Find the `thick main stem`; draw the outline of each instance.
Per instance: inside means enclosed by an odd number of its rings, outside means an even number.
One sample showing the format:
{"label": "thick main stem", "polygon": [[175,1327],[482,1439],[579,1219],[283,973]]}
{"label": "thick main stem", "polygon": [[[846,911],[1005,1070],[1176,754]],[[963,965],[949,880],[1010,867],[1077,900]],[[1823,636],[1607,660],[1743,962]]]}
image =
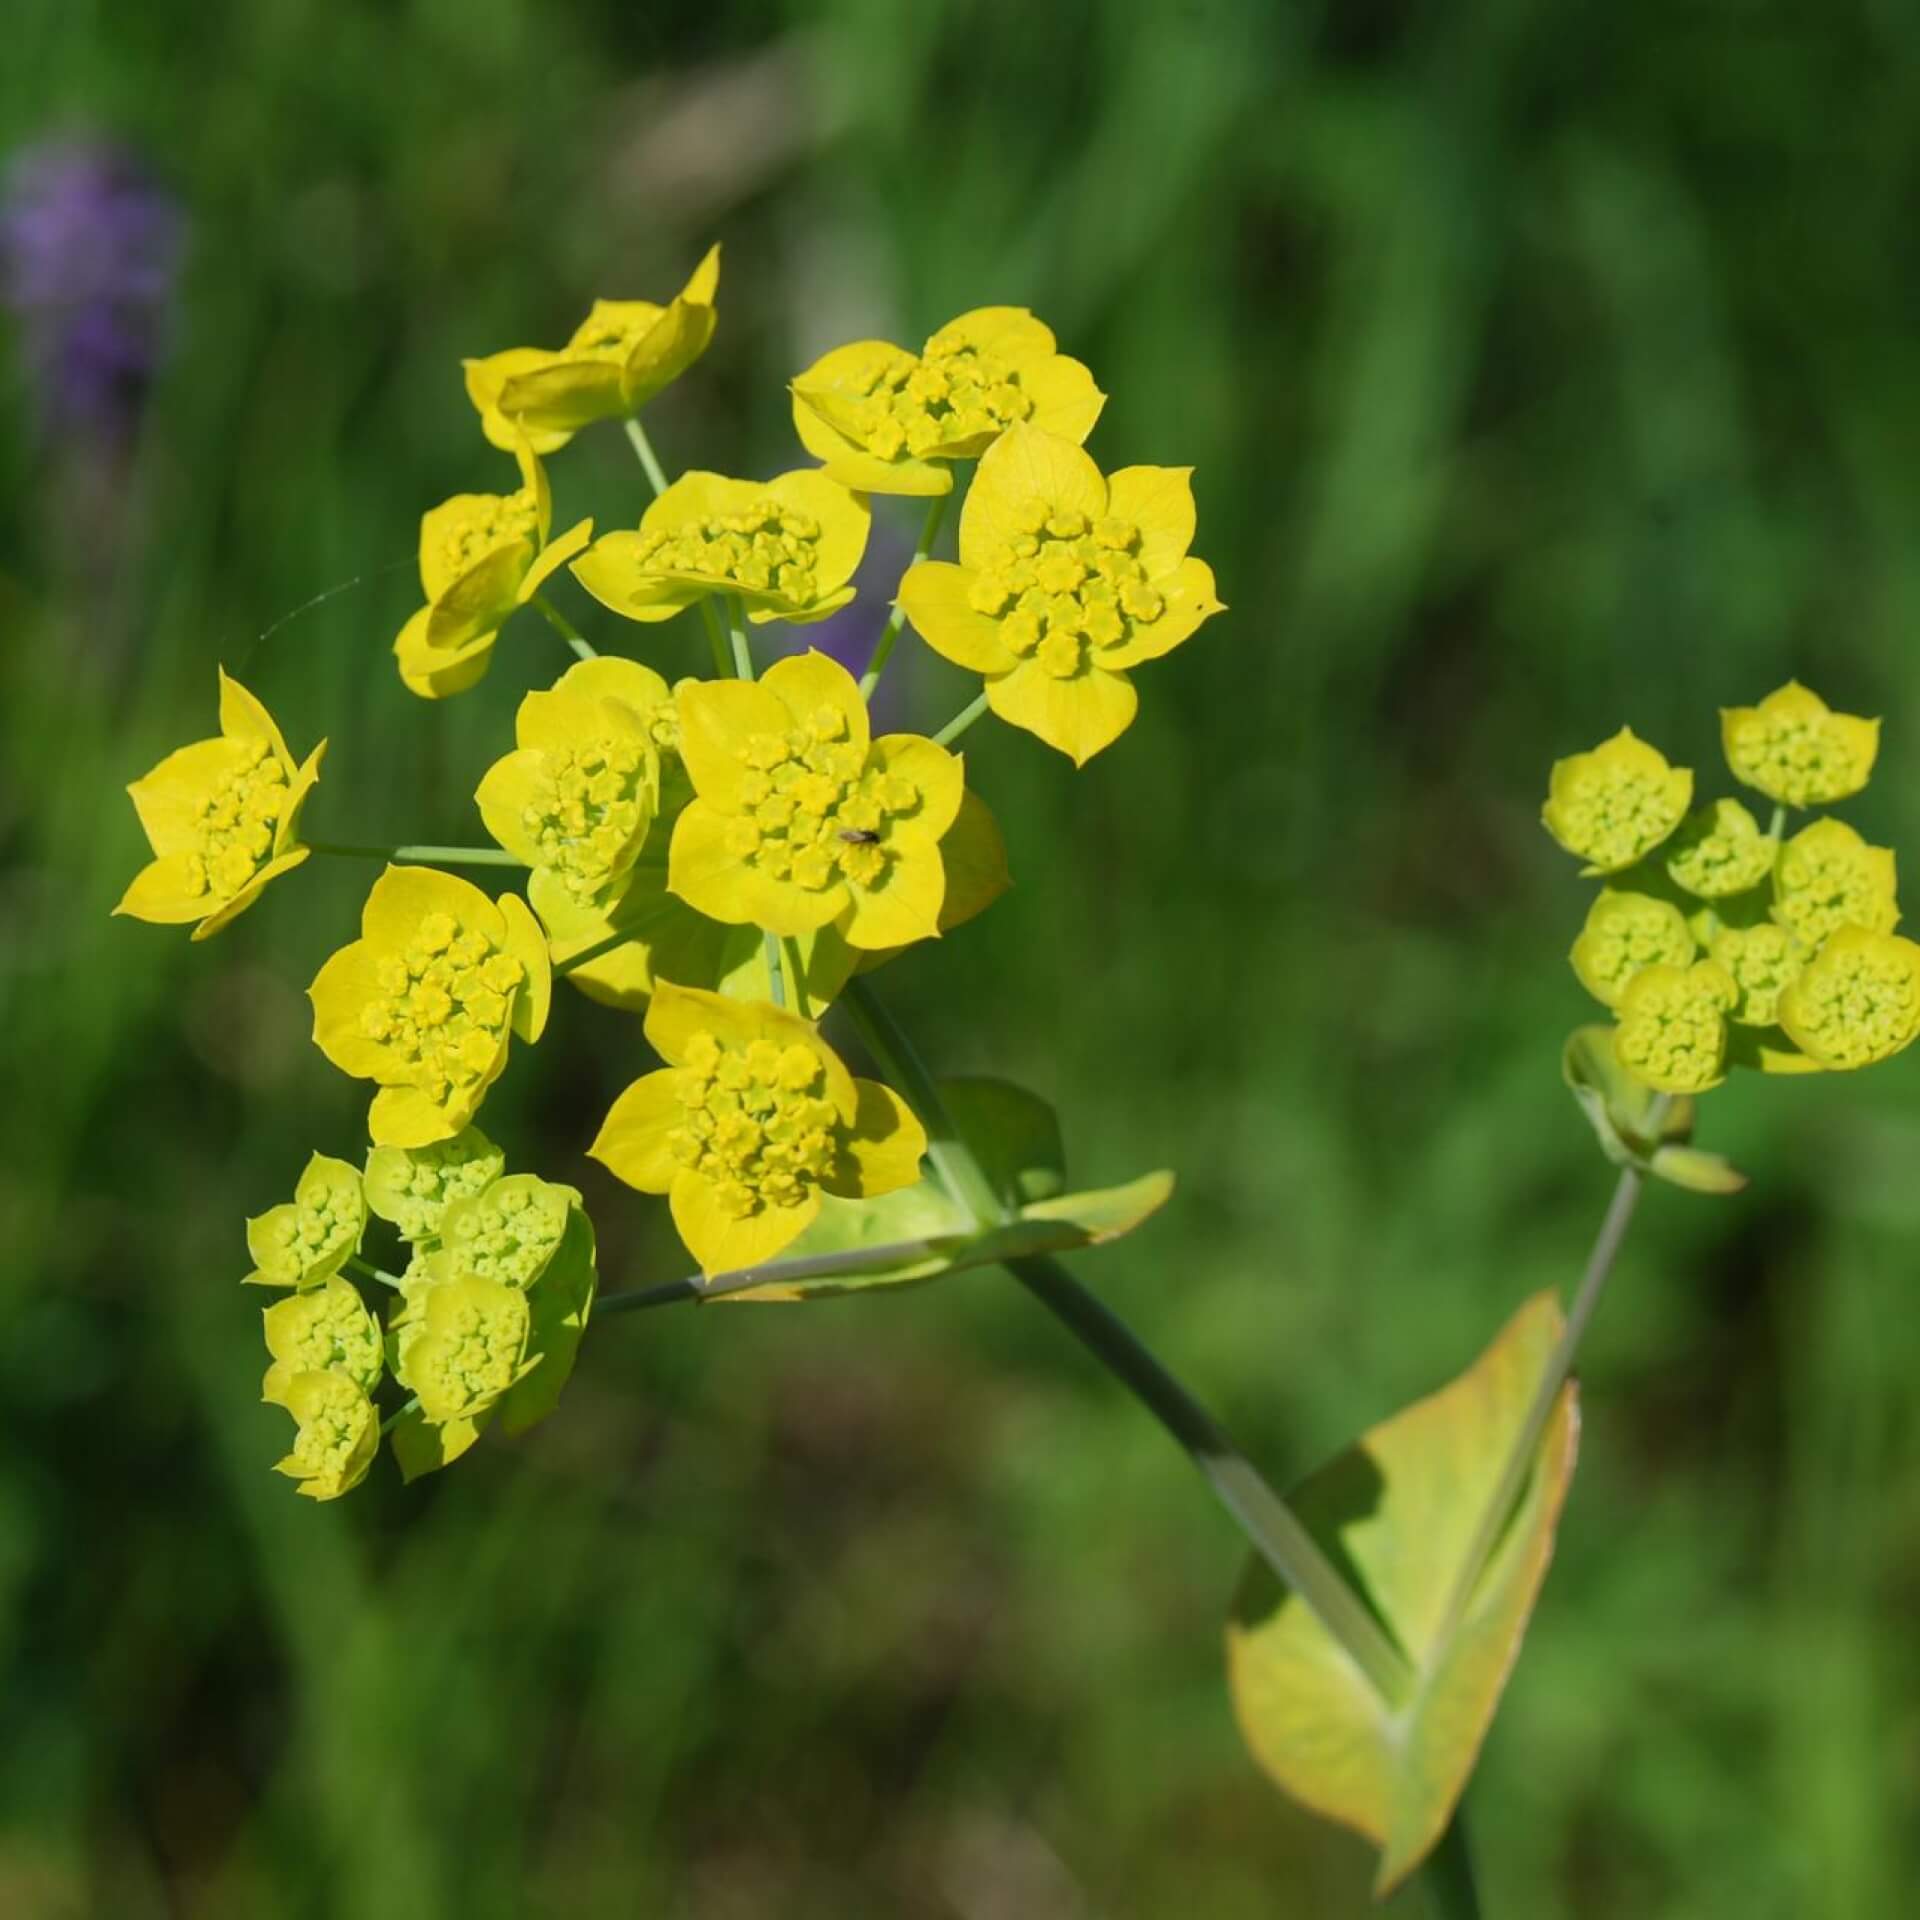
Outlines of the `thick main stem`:
{"label": "thick main stem", "polygon": [[[860,678],[859,687],[863,699],[869,700],[886,667],[903,627],[906,616],[904,606],[897,601],[880,635],[867,668]],[[935,496],[928,509],[911,565],[918,565],[929,557],[952,496],[948,493]]]}
{"label": "thick main stem", "polygon": [[[1301,1598],[1391,1708],[1408,1698],[1414,1678],[1405,1657],[1290,1509],[1198,1402],[1116,1315],[1050,1256],[1033,1256],[1008,1263],[1011,1271],[1154,1413],[1190,1456],[1261,1556]],[[929,1070],[867,983],[855,978],[842,999],[882,1071],[893,1080],[928,1129],[929,1154],[944,1185],[981,1225],[1008,1219],[1011,1211],[954,1125]]]}
{"label": "thick main stem", "polygon": [[1456,1806],[1452,1820],[1423,1867],[1419,1882],[1435,1920],[1480,1920],[1481,1911],[1463,1803]]}
{"label": "thick main stem", "polygon": [[1635,1167],[1623,1167],[1590,1253],[1587,1266],[1560,1339],[1553,1350],[1492,1495],[1482,1515],[1456,1579],[1435,1645],[1445,1645],[1461,1624],[1480,1579],[1499,1542],[1532,1469],[1535,1454],[1617,1258],[1641,1191],[1642,1175]]}

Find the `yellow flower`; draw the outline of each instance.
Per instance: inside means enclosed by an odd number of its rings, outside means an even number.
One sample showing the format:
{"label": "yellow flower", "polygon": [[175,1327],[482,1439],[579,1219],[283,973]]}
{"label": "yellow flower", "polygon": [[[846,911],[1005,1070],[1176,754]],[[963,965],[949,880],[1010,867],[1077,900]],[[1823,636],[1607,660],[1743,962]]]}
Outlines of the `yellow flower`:
{"label": "yellow flower", "polygon": [[1778,851],[1778,842],[1762,833],[1752,814],[1736,800],[1721,798],[1688,815],[1667,847],[1664,867],[1674,882],[1698,897],[1711,900],[1729,897],[1756,887],[1769,877]]}
{"label": "yellow flower", "polygon": [[854,343],[829,352],[792,382],[794,423],[801,441],[835,479],[867,493],[945,495],[953,485],[948,463],[980,456],[1005,429],[1024,423],[1080,445],[1091,431],[1106,400],[1085,365],[1056,351],[1053,333],[1024,308],[995,307],[964,313],[932,336],[918,355],[878,340]]}
{"label": "yellow flower", "polygon": [[1827,805],[1861,791],[1867,783],[1877,754],[1880,721],[1832,712],[1817,695],[1794,681],[1768,695],[1756,708],[1722,709],[1722,740],[1729,766],[1738,779],[1785,806]]}
{"label": "yellow flower", "polygon": [[907,571],[899,601],[928,645],[963,667],[983,673],[992,710],[1082,763],[1125,731],[1138,702],[1126,669],[1159,657],[1188,639],[1203,621],[1222,610],[1208,566],[1186,555],[1196,523],[1188,469],[1131,467],[1104,478],[1091,458],[1070,441],[1023,424],[1004,433],[983,456],[961,513],[958,564],[924,561]]}
{"label": "yellow flower", "polygon": [[699,470],[686,473],[646,508],[637,531],[618,530],[601,536],[573,565],[574,576],[604,605],[629,619],[662,622],[710,593],[737,593],[756,625],[777,619],[803,624],[826,617],[855,598],[850,581],[865,549],[871,518],[865,501],[815,470],[806,468],[763,482],[731,479]]}
{"label": "yellow flower", "polygon": [[420,1288],[395,1338],[395,1375],[418,1399],[422,1417],[433,1425],[472,1420],[488,1411],[524,1374],[532,1314],[526,1293],[514,1286],[467,1272]]}
{"label": "yellow flower", "polygon": [[246,1276],[246,1283],[304,1289],[328,1281],[360,1247],[365,1233],[367,1207],[360,1174],[348,1163],[317,1153],[312,1155],[295,1188],[295,1198],[247,1221],[246,1239],[256,1270]]}
{"label": "yellow flower", "polygon": [[299,1427],[292,1449],[274,1469],[298,1482],[298,1493],[317,1500],[332,1500],[363,1481],[379,1446],[378,1416],[364,1389],[342,1371],[304,1371],[278,1380],[262,1398],[291,1412]]}
{"label": "yellow flower", "polygon": [[493,443],[511,451],[516,430],[523,431],[539,453],[564,446],[576,430],[601,419],[630,416],[702,356],[714,334],[720,248],[709,249],[682,290],[664,307],[653,302],[598,300],[566,346],[555,353],[523,347],[464,362],[468,392],[481,417],[483,430]]}
{"label": "yellow flower", "polygon": [[516,721],[517,749],[496,762],[483,778],[475,795],[483,820],[495,840],[531,868],[528,899],[544,920],[553,911],[593,914],[617,904],[655,817],[660,792],[660,760],[655,741],[656,714],[671,711],[672,696],[665,680],[645,666],[612,655],[576,663],[549,691],[529,693],[521,702]]}
{"label": "yellow flower", "polygon": [[1851,925],[1890,934],[1901,918],[1896,898],[1896,865],[1893,851],[1871,846],[1844,822],[1828,818],[1813,823],[1785,843],[1776,866],[1773,918],[1798,936],[1809,950],[1817,949],[1843,926]]}
{"label": "yellow flower", "polygon": [[626,1183],[642,1191],[667,1194],[680,1237],[708,1274],[775,1257],[815,1219],[822,1191],[845,1197],[873,1197],[913,1184],[927,1143],[920,1123],[889,1088],[852,1077],[810,1023],[789,1012],[658,982],[645,1022],[646,1038],[669,1065],[634,1082],[615,1102],[590,1152]]}
{"label": "yellow flower", "polygon": [[1728,1039],[1726,1015],[1739,999],[1739,988],[1725,970],[1711,961],[1699,961],[1689,966],[1657,965],[1644,968],[1628,982],[1619,1004],[1620,1020],[1614,1035],[1615,1054],[1622,1066],[1647,1085],[1664,1092],[1688,1094],[1706,1091],[1724,1079]]}
{"label": "yellow flower", "polygon": [[1777,1024],[1779,996],[1801,971],[1806,949],[1788,929],[1768,921],[1748,927],[1730,927],[1719,930],[1712,939],[1709,956],[1729,974],[1739,991],[1739,998],[1729,1015],[1738,1024],[1763,1028]]}
{"label": "yellow flower", "polygon": [[1626,727],[1595,749],[1557,761],[1551,771],[1549,797],[1541,816],[1548,831],[1566,850],[1587,861],[1587,875],[1614,873],[1631,866],[1669,838],[1687,811],[1692,793],[1692,771],[1672,768],[1662,755]]}
{"label": "yellow flower", "polygon": [[1608,1006],[1618,1006],[1628,984],[1643,969],[1654,964],[1685,968],[1695,957],[1695,940],[1682,913],[1672,903],[1639,893],[1606,889],[1598,895],[1569,957],[1577,976],[1594,996]]}
{"label": "yellow flower", "polygon": [[469,882],[429,868],[390,865],[376,882],[363,908],[362,938],[332,955],[308,989],[315,1011],[314,1041],[336,1066],[379,1087],[369,1115],[369,1135],[377,1146],[419,1147],[455,1137],[470,1120],[506,1063],[510,1033],[532,1042],[544,1028],[551,990],[546,944],[532,913],[517,895],[505,894],[497,905]]}
{"label": "yellow flower", "polygon": [[296,839],[300,810],[316,781],[327,743],[322,740],[304,762],[296,765],[276,724],[260,702],[222,669],[219,674],[221,734],[177,750],[127,789],[155,857],[133,880],[113,912],[160,924],[196,923],[192,939],[206,939],[250,906],[270,881],[308,859],[309,850]]}
{"label": "yellow flower", "polygon": [[1920,947],[1909,939],[1850,925],[1833,934],[1821,951],[1784,990],[1779,1001],[1779,1023],[1807,1057],[1830,1069],[1851,1069],[1873,1064],[1904,1050],[1920,1032]]}
{"label": "yellow flower", "polygon": [[697,795],[673,827],[668,886],[695,910],[716,920],[794,936],[833,924],[853,948],[886,948],[937,935],[946,881],[939,843],[957,818],[964,784],[961,758],[917,735],[870,737],[866,707],[849,672],[820,653],[782,658],[758,681],[689,682],[679,694],[682,756]]}
{"label": "yellow flower", "polygon": [[265,1340],[273,1362],[263,1379],[263,1399],[272,1404],[284,1404],[282,1396],[301,1373],[336,1371],[343,1374],[364,1392],[371,1392],[383,1372],[383,1347],[380,1329],[365,1306],[356,1287],[338,1275],[317,1287],[293,1294],[262,1313]]}
{"label": "yellow flower", "polygon": [[365,1202],[372,1212],[395,1225],[403,1239],[411,1243],[438,1237],[446,1209],[455,1202],[481,1193],[503,1174],[505,1154],[476,1127],[469,1127],[451,1139],[419,1148],[373,1147],[368,1154],[364,1175]]}
{"label": "yellow flower", "polygon": [[589,517],[550,541],[552,499],[545,471],[525,441],[512,448],[522,473],[522,487],[510,495],[457,494],[423,516],[419,549],[420,576],[428,603],[410,618],[393,645],[404,683],[423,698],[440,698],[466,690],[485,675],[500,628],[517,608],[526,604],[554,571],[586,546],[593,532]]}

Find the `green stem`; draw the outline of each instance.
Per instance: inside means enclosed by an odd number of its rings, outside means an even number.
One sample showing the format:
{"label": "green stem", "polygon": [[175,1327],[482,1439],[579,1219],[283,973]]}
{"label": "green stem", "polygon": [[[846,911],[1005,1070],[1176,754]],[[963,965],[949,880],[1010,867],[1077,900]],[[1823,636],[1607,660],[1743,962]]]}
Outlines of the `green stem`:
{"label": "green stem", "polygon": [[1461,1565],[1433,1645],[1447,1645],[1459,1629],[1480,1580],[1499,1543],[1534,1465],[1534,1456],[1615,1263],[1644,1183],[1638,1169],[1623,1167],[1589,1255],[1587,1266],[1561,1337],[1552,1353]]}
{"label": "green stem", "polygon": [[664,493],[669,485],[664,471],[637,414],[628,417],[624,423],[626,434],[644,470],[656,497]]}
{"label": "green stem", "polygon": [[1004,1222],[1011,1213],[952,1122],[936,1084],[908,1038],[866,982],[857,977],[848,983],[840,1000],[877,1065],[903,1095],[928,1132],[929,1156],[947,1192],[982,1225]]}
{"label": "green stem", "polygon": [[1480,1920],[1481,1911],[1463,1803],[1455,1808],[1452,1820],[1425,1863],[1418,1882],[1426,1896],[1434,1920]]}
{"label": "green stem", "polygon": [[698,603],[708,635],[709,643],[716,672],[721,679],[734,677],[734,666],[726,633],[710,596],[705,596]]}
{"label": "green stem", "polygon": [[314,853],[341,857],[378,859],[391,863],[482,866],[525,867],[525,862],[503,849],[495,848],[418,845],[369,845],[308,841],[305,845]]}
{"label": "green stem", "polygon": [[413,1411],[420,1405],[417,1396],[409,1399],[382,1420],[380,1432],[383,1437],[390,1433],[395,1426],[409,1413]]}
{"label": "green stem", "polygon": [[[906,618],[904,606],[896,600],[889,618],[879,637],[868,667],[861,677],[859,686],[863,700],[869,700],[887,665]],[[917,565],[925,561],[930,554],[952,497],[951,492],[934,497],[928,509],[911,565]]]}
{"label": "green stem", "polygon": [[632,932],[617,932],[552,964],[551,971],[555,977],[563,977],[601,957],[606,954],[632,942],[636,937]]}
{"label": "green stem", "polygon": [[348,1268],[364,1277],[396,1290],[403,1284],[399,1278],[374,1266],[357,1256],[349,1256],[345,1264]]}
{"label": "green stem", "polygon": [[1269,1567],[1300,1597],[1391,1708],[1400,1706],[1411,1694],[1413,1677],[1407,1660],[1288,1505],[1274,1491],[1223,1430],[1119,1317],[1086,1290],[1056,1258],[1042,1255],[1008,1261],[1009,1269],[1158,1419],[1184,1449]]}
{"label": "green stem", "polygon": [[774,1006],[784,1008],[789,1003],[783,972],[781,945],[778,937],[770,932],[763,932],[763,963],[768,974],[769,998]]}
{"label": "green stem", "polygon": [[1778,844],[1783,836],[1787,819],[1787,807],[1783,804],[1777,803],[1773,810],[1766,835]]}
{"label": "green stem", "polygon": [[544,594],[536,592],[531,598],[531,603],[582,661],[598,657],[597,650],[591,646],[571,620],[549,601]]}
{"label": "green stem", "polygon": [[933,736],[935,744],[945,746],[961,736],[989,710],[988,694],[983,689],[982,693]]}
{"label": "green stem", "polygon": [[796,939],[789,936],[781,940],[781,954],[787,989],[787,1004],[804,1018],[811,1020],[813,1016],[805,984],[805,969]]}
{"label": "green stem", "polygon": [[727,599],[729,630],[734,670],[738,678],[750,681],[755,678],[755,669],[742,606],[737,596],[729,595]]}
{"label": "green stem", "polygon": [[598,1298],[591,1314],[595,1322],[610,1315],[672,1304],[685,1300],[711,1299],[763,1286],[891,1269],[941,1252],[942,1242],[930,1239],[915,1239],[856,1249],[786,1258],[711,1276],[695,1276],[623,1290]]}

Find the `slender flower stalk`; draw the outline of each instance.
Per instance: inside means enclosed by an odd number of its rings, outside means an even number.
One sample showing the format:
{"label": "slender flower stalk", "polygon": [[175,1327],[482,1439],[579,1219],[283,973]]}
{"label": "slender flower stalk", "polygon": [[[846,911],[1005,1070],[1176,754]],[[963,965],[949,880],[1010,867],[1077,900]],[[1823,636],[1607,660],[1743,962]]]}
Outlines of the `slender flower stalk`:
{"label": "slender flower stalk", "polygon": [[367,858],[385,861],[391,864],[420,864],[450,866],[486,866],[524,868],[526,863],[513,854],[500,848],[439,846],[414,844],[392,845],[373,845],[308,841],[306,845],[315,853],[348,858]]}
{"label": "slender flower stalk", "polygon": [[626,434],[637,456],[656,497],[666,492],[669,482],[638,415],[628,415],[624,423]]}
{"label": "slender flower stalk", "polygon": [[599,657],[596,651],[580,632],[576,625],[546,598],[544,594],[534,593],[531,603],[582,661]]}
{"label": "slender flower stalk", "polygon": [[947,746],[967,732],[989,709],[988,695],[983,691],[932,737],[936,745]]}
{"label": "slender flower stalk", "polygon": [[[905,606],[897,600],[875,646],[868,667],[860,677],[859,686],[863,699],[870,700],[885,670],[906,620]],[[931,499],[911,564],[917,565],[929,558],[952,496],[944,492]]]}

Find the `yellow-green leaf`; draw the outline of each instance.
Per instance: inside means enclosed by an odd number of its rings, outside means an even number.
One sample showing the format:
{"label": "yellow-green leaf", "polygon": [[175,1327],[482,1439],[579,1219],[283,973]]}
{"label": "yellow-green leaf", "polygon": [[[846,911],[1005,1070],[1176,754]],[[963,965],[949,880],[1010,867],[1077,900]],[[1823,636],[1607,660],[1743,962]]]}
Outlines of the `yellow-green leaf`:
{"label": "yellow-green leaf", "polygon": [[1554,1532],[1574,1463],[1578,1425],[1575,1387],[1564,1387],[1536,1451],[1533,1472],[1497,1548],[1450,1625],[1465,1560],[1563,1325],[1551,1292],[1528,1301],[1465,1375],[1380,1424],[1295,1490],[1290,1503],[1318,1541],[1352,1577],[1416,1670],[1408,1701],[1391,1711],[1303,1603],[1258,1558],[1249,1561],[1226,1634],[1230,1688],[1241,1727],[1257,1761],[1282,1789],[1317,1812],[1358,1830],[1382,1849],[1375,1890],[1385,1895],[1415,1869],[1446,1828],[1479,1753],[1551,1556]]}

